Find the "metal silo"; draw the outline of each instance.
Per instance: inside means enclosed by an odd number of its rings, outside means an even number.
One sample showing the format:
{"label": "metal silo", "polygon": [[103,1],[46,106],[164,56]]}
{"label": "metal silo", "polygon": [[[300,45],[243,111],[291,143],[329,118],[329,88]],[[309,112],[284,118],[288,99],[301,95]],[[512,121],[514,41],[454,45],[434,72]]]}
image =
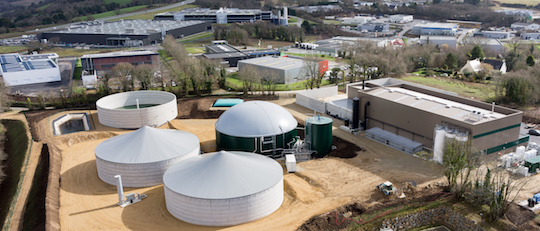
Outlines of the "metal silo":
{"label": "metal silo", "polygon": [[331,118],[318,116],[314,116],[306,119],[306,135],[305,140],[310,143],[311,150],[316,150],[317,154],[314,155],[320,158],[324,157],[327,153],[331,151],[332,139],[332,122],[333,122]]}

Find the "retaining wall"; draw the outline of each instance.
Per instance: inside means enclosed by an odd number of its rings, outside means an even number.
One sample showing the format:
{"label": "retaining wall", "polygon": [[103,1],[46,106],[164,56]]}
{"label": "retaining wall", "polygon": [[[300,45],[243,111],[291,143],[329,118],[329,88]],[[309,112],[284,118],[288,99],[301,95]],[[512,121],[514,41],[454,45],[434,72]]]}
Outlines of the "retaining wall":
{"label": "retaining wall", "polygon": [[326,103],[317,99],[332,96],[338,94],[338,86],[333,86],[331,87],[327,87],[316,89],[302,91],[296,93],[296,103],[307,108],[314,110],[320,113],[326,114]]}
{"label": "retaining wall", "polygon": [[440,207],[420,212],[414,214],[410,214],[400,217],[393,218],[384,220],[381,228],[390,228],[395,231],[403,230],[407,230],[424,226],[438,224],[444,225],[449,228],[453,230],[468,231],[483,231],[482,227],[474,221],[464,216],[445,206]]}

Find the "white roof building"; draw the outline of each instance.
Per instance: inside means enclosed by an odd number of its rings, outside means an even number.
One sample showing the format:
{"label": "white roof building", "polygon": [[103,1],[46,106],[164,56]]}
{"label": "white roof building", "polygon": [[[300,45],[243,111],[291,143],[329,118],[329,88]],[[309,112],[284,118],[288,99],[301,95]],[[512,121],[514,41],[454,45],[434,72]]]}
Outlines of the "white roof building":
{"label": "white roof building", "polygon": [[169,167],[185,159],[196,156],[200,153],[200,146],[199,139],[194,135],[184,131],[165,129],[159,129],[145,126],[133,132],[113,137],[99,144],[95,150],[97,169],[99,178],[108,184],[115,185],[116,183],[115,175],[121,175],[124,186],[129,187],[147,187],[161,184],[163,179],[163,175]]}
{"label": "white roof building", "polygon": [[56,53],[37,55],[22,56],[16,53],[0,54],[0,73],[6,86],[15,86],[40,83],[54,82],[61,81],[60,70],[56,62],[57,55]]}
{"label": "white roof building", "polygon": [[283,169],[275,160],[256,154],[244,152],[231,152],[221,151],[213,153],[196,156],[183,161],[173,166],[164,174],[163,178],[167,210],[178,219],[189,223],[208,226],[227,226],[241,224],[262,218],[276,211],[281,205],[283,201]]}
{"label": "white roof building", "polygon": [[401,23],[412,22],[413,20],[413,15],[401,15],[397,14],[399,15],[390,15],[389,18],[391,22],[397,23]]}

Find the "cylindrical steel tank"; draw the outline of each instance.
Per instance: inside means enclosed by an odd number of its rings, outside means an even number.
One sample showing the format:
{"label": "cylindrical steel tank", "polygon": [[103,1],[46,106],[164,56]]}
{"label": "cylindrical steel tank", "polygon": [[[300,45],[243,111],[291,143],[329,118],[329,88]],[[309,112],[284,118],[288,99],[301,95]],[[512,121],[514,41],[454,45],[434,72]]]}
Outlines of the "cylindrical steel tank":
{"label": "cylindrical steel tank", "polygon": [[317,151],[316,157],[322,158],[331,151],[332,139],[332,119],[327,117],[314,116],[306,119],[306,134],[310,137],[311,149]]}

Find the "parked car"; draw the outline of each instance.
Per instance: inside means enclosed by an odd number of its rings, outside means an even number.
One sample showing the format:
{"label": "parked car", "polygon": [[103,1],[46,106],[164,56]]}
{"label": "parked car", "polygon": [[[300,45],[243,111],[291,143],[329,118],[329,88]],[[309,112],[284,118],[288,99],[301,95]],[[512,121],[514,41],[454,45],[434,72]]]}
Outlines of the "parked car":
{"label": "parked car", "polygon": [[528,133],[529,135],[540,136],[540,131],[536,129],[530,129]]}

